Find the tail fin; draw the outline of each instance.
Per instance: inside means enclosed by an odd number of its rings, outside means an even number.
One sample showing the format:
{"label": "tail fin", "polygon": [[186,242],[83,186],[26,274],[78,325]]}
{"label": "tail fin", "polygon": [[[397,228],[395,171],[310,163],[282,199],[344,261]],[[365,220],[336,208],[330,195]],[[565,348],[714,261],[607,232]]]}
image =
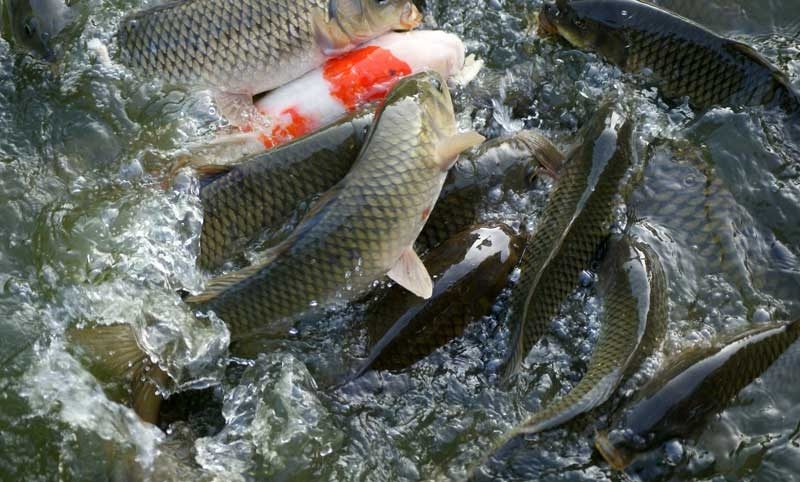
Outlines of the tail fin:
{"label": "tail fin", "polygon": [[70,330],[67,335],[68,340],[79,348],[90,361],[93,369],[98,378],[122,385],[126,400],[142,420],[157,425],[162,398],[158,392],[158,386],[168,381],[169,375],[152,362],[147,354],[140,347],[133,330],[127,323],[117,325],[104,325]]}

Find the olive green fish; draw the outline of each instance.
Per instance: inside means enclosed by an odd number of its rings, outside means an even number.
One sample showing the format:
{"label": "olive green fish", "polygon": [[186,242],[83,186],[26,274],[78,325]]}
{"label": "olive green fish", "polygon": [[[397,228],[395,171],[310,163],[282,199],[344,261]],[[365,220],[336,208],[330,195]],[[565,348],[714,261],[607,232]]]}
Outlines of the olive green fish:
{"label": "olive green fish", "polygon": [[[373,115],[371,111],[364,111],[281,147],[236,161],[234,165],[201,165],[196,167],[201,179],[200,195],[204,213],[198,265],[207,269],[218,269],[223,263],[240,255],[258,239],[260,246],[268,247],[281,240],[281,236],[294,228],[316,197],[340,181],[351,168],[362,146]],[[556,148],[537,132],[522,131],[510,137],[492,140],[473,158],[465,158],[450,170],[438,202],[416,244],[419,253],[426,251],[477,222],[490,188],[499,185],[520,193],[531,187],[530,177],[538,163],[551,171],[557,170],[563,158]]]}
{"label": "olive green fish", "polygon": [[707,417],[723,410],[738,393],[773,365],[787,371],[797,370],[797,354],[794,348],[787,355],[791,359],[783,360],[782,356],[800,335],[800,320],[788,324],[770,325],[755,329],[713,348],[689,351],[666,363],[666,367],[641,389],[634,401],[615,418],[612,431],[598,433],[594,445],[612,467],[621,470],[628,466],[637,453],[671,438],[688,436],[702,426]]}
{"label": "olive green fish", "polygon": [[406,368],[462,334],[469,323],[490,313],[492,305],[500,292],[507,284],[510,272],[516,266],[524,244],[522,238],[505,225],[470,228],[451,238],[425,255],[423,261],[435,280],[432,297],[424,301],[398,286],[393,286],[377,296],[366,311],[365,321],[370,341],[371,351],[366,361],[358,372],[357,377],[368,369],[385,370],[398,370]]}
{"label": "olive green fish", "polygon": [[638,367],[642,360],[657,348],[666,331],[668,312],[668,300],[666,276],[656,253],[646,244],[634,242],[626,235],[612,241],[599,272],[601,279],[601,293],[604,309],[601,321],[601,331],[585,375],[577,385],[566,395],[532,416],[512,433],[535,433],[553,428],[604,403],[618,387],[624,376]]}
{"label": "olive green fish", "polygon": [[779,106],[789,112],[800,111],[800,96],[792,87],[786,75],[750,47],[744,44],[721,36],[689,20],[655,6],[634,0],[559,0],[554,4],[545,4],[540,16],[540,33],[559,35],[576,47],[597,52],[610,62],[629,72],[649,71],[661,92],[667,99],[678,100],[688,95],[692,107],[699,109],[721,106],[739,107],[760,105]]}
{"label": "olive green fish", "polygon": [[458,135],[449,90],[437,72],[425,72],[401,80],[390,93],[378,114],[364,147],[348,175],[323,196],[287,240],[269,250],[265,261],[211,281],[204,293],[186,298],[186,302],[197,308],[212,310],[227,323],[232,334],[232,342],[257,334],[285,336],[295,322],[316,311],[315,307],[325,307],[352,299],[385,275],[425,299],[432,294],[432,279],[412,248],[438,198],[448,170],[457,159],[460,152],[484,141],[475,131]]}
{"label": "olive green fish", "polygon": [[283,146],[240,160],[234,165],[205,165],[196,167],[201,179],[200,197],[203,209],[203,218],[198,265],[206,269],[218,269],[225,262],[238,256],[257,239],[262,240],[264,245],[274,245],[273,241],[299,221],[316,196],[328,190],[345,177],[358,156],[373,118],[373,111],[363,111]]}
{"label": "olive green fish", "polygon": [[513,289],[508,317],[511,334],[509,345],[510,353],[503,369],[503,380],[507,381],[518,369],[530,349],[545,333],[551,319],[557,315],[564,300],[577,286],[580,272],[590,267],[599,247],[609,234],[613,221],[614,210],[621,194],[627,194],[628,184],[634,177],[627,175],[631,167],[637,163],[632,123],[606,104],[583,130],[578,146],[568,157],[558,181],[538,222],[535,231],[526,244],[526,249],[520,264],[521,273],[519,282]]}
{"label": "olive green fish", "polygon": [[242,106],[252,105],[252,96],[278,87],[321,65],[328,56],[340,54],[366,41],[391,30],[409,30],[421,22],[421,16],[410,0],[178,0],[126,16],[117,32],[121,62],[149,76],[162,79],[171,84],[190,85],[208,88],[228,96],[220,105],[227,115]]}

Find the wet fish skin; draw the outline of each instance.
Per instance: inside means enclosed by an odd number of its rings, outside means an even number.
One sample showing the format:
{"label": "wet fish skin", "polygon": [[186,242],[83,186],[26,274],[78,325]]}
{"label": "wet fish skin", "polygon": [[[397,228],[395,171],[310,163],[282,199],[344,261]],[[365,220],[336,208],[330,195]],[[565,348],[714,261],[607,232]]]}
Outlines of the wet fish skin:
{"label": "wet fish skin", "polygon": [[791,113],[800,111],[800,96],[792,87],[787,76],[749,46],[721,36],[689,20],[658,7],[634,0],[559,0],[554,4],[545,4],[540,15],[540,33],[559,35],[576,47],[596,52],[612,63],[629,72],[652,71],[653,77],[664,97],[677,101],[688,95],[690,104],[696,109],[706,109],[715,106],[779,106]]}
{"label": "wet fish skin", "polygon": [[[723,410],[739,392],[773,365],[800,336],[800,320],[784,324],[762,326],[709,349],[691,350],[666,363],[664,368],[640,390],[634,401],[614,419],[612,432],[600,432],[595,439],[595,446],[612,467],[621,470],[628,466],[637,453],[671,438],[688,436],[697,430],[709,416]],[[795,358],[780,365],[789,370],[796,370]]]}
{"label": "wet fish skin", "polygon": [[73,6],[63,0],[6,0],[3,14],[6,33],[12,37],[16,46],[21,49],[36,53],[45,60],[53,60],[56,56],[55,38],[77,19],[78,14]]}
{"label": "wet fish skin", "polygon": [[196,166],[201,178],[200,198],[204,209],[198,265],[207,270],[219,269],[225,262],[238,256],[266,230],[270,235],[265,245],[273,245],[269,241],[282,233],[281,227],[293,220],[299,221],[315,197],[331,188],[345,176],[356,160],[374,116],[373,110],[364,110],[288,144],[244,159],[232,166]]}
{"label": "wet fish skin", "polygon": [[[285,146],[240,160],[233,166],[201,165],[196,167],[201,177],[200,195],[204,212],[198,260],[199,267],[213,270],[239,255],[257,238],[262,246],[269,247],[287,230],[295,227],[314,198],[333,186],[345,176],[354,162],[363,144],[373,111],[365,110]],[[463,159],[449,172],[441,195],[416,243],[417,252],[425,252],[478,222],[489,190],[496,185],[521,193],[531,187],[531,173],[540,165],[552,171],[557,170],[564,158],[553,145],[540,134],[533,131],[522,131],[509,137],[491,140],[473,156]]]}
{"label": "wet fish skin", "polygon": [[523,130],[510,136],[493,139],[484,143],[474,155],[464,157],[449,173],[439,199],[428,222],[416,243],[419,252],[425,252],[452,238],[480,221],[481,214],[484,210],[490,190],[499,186],[506,192],[522,194],[531,189],[533,185],[532,181],[538,168],[548,171],[555,176],[563,164],[564,157],[556,147],[540,133],[532,130]]}
{"label": "wet fish skin", "polygon": [[427,356],[456,337],[462,335],[468,324],[490,312],[493,302],[507,284],[510,273],[516,265],[524,245],[522,237],[504,224],[474,227],[460,233],[429,252],[422,260],[435,280],[433,296],[427,300],[423,300],[398,286],[393,286],[378,295],[371,303],[365,314],[365,322],[370,340],[371,352],[358,375],[369,369],[382,370],[402,370]]}
{"label": "wet fish skin", "polygon": [[634,241],[627,235],[622,235],[610,241],[610,246],[599,271],[601,279],[600,293],[604,309],[601,320],[601,331],[584,376],[576,386],[563,397],[528,418],[521,426],[514,430],[513,434],[536,433],[553,428],[604,403],[612,395],[624,378],[637,368],[643,360],[658,348],[666,332],[668,317],[668,299],[666,275],[657,254],[646,244]]}
{"label": "wet fish skin", "polygon": [[599,248],[610,232],[615,207],[620,195],[627,195],[634,176],[626,176],[630,168],[638,163],[634,143],[632,123],[606,103],[583,130],[578,147],[569,155],[535,230],[528,241],[520,265],[521,273],[519,283],[513,288],[508,317],[511,332],[508,357],[502,371],[502,381],[507,382],[515,374],[530,349],[546,332],[552,318],[556,316],[564,300],[577,286],[579,273],[590,266]]}
{"label": "wet fish skin", "polygon": [[288,239],[270,250],[266,261],[214,280],[208,284],[204,293],[184,300],[193,307],[212,310],[228,324],[233,342],[253,335],[286,336],[290,328],[297,320],[321,307],[353,298],[404,261],[415,261],[421,265],[411,249],[438,197],[449,166],[460,151],[482,140],[476,133],[457,135],[452,104],[447,86],[437,73],[427,72],[402,79],[390,93],[378,114],[373,128],[355,164],[345,178],[321,198]]}
{"label": "wet fish skin", "polygon": [[226,93],[252,95],[274,89],[322,64],[325,57],[346,51],[365,41],[391,30],[407,30],[417,25],[421,19],[415,7],[408,0],[389,0],[379,4],[376,0],[248,0],[232,2],[228,0],[179,0],[129,15],[122,22],[117,35],[121,62],[149,76],[160,78],[172,84],[197,85]]}

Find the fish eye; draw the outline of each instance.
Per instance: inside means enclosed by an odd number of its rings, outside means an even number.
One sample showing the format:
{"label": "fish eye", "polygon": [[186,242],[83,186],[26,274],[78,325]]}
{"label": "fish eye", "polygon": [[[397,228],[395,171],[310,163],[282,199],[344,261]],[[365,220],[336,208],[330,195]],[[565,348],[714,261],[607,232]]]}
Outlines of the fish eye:
{"label": "fish eye", "polygon": [[435,78],[431,78],[431,83],[436,90],[441,91],[442,91],[442,83],[439,79]]}
{"label": "fish eye", "polygon": [[29,38],[33,38],[37,31],[36,19],[32,17],[28,17],[24,23],[23,29],[25,36]]}

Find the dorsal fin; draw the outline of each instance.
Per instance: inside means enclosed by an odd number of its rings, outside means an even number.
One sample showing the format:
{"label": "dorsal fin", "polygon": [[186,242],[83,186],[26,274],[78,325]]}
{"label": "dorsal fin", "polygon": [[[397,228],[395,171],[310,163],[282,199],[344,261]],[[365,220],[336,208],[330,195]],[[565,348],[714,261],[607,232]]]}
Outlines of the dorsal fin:
{"label": "dorsal fin", "polygon": [[197,175],[200,183],[200,188],[202,189],[232,171],[235,166],[225,165],[205,164],[207,165],[192,166]]}

